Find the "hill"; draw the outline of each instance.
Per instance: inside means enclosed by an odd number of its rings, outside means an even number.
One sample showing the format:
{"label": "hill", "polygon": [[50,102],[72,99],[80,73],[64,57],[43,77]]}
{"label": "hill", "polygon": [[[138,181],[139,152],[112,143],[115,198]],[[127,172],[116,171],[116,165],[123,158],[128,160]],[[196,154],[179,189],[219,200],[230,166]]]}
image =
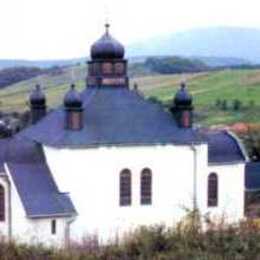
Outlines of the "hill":
{"label": "hill", "polygon": [[[224,124],[233,123],[238,121],[251,122],[260,122],[260,70],[224,70],[189,74],[184,75],[188,82],[188,86],[190,91],[194,97],[194,103],[196,111],[196,120],[197,124],[207,125]],[[47,96],[49,109],[61,104],[65,93],[68,89],[69,85],[72,81],[72,75],[79,90],[85,88],[86,67],[83,65],[64,69],[63,73],[58,75],[43,75],[24,81],[14,84],[4,89],[0,90],[0,111],[23,111],[28,109],[27,99],[30,92],[36,83],[41,83],[45,90]],[[169,105],[179,85],[182,76],[178,75],[152,75],[146,76],[133,77],[130,82],[131,89],[135,81],[138,84],[139,88],[147,98],[152,97],[157,99],[162,102],[165,106]],[[239,100],[239,109],[235,109],[234,105]]]}
{"label": "hill", "polygon": [[26,60],[4,59],[0,59],[0,70],[5,68],[20,67],[32,67],[45,68],[49,68],[57,66],[61,66],[61,67],[65,66],[69,66],[74,65],[79,63],[84,64],[86,60],[86,58],[74,58],[76,59],[58,60]]}
{"label": "hill", "polygon": [[[260,29],[248,28],[226,27],[212,27],[210,28],[204,28],[196,29],[159,36],[126,46],[126,53],[130,63],[143,62],[150,56],[181,56],[198,59],[200,60],[209,66],[223,66],[238,65],[252,63],[256,64],[260,63]],[[88,58],[84,57],[65,60],[0,60],[0,69],[10,67],[27,66],[32,67],[47,68],[55,66],[71,66],[79,63],[84,64]]]}
{"label": "hill", "polygon": [[153,55],[162,56],[176,55],[185,56],[208,57],[215,57],[222,60],[222,61],[243,63],[245,62],[260,63],[260,29],[228,27],[214,27],[212,28],[204,28],[191,30],[152,38],[129,46],[127,52],[129,56],[149,56]]}

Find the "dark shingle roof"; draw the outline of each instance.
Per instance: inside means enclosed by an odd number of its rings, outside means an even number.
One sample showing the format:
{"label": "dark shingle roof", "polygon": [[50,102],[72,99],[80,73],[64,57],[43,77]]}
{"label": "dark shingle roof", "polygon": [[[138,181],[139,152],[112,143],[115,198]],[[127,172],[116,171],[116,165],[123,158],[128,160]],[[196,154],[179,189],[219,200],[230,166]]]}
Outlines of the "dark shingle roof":
{"label": "dark shingle roof", "polygon": [[260,162],[251,162],[246,164],[245,184],[247,190],[260,190]]}
{"label": "dark shingle roof", "polygon": [[81,93],[83,101],[84,110],[84,126],[82,130],[78,131],[73,131],[64,129],[64,109],[61,107],[48,115],[37,124],[30,127],[20,134],[43,144],[53,146],[69,146],[67,147],[80,146],[111,145],[136,145],[165,144],[170,143],[183,144],[203,141],[196,130],[190,129],[179,128],[170,113],[164,111],[160,105],[147,101],[136,93],[125,88],[113,88],[105,87],[103,88],[88,88]]}
{"label": "dark shingle roof", "polygon": [[47,165],[41,146],[41,145],[16,137],[5,142],[5,156],[4,160],[7,164],[12,178],[19,194],[28,217],[59,216],[64,216],[76,214],[75,209],[68,195],[64,193],[60,193],[53,179],[48,166]]}
{"label": "dark shingle roof", "polygon": [[219,131],[215,132],[210,132],[205,135],[205,139],[207,140],[208,144],[208,162],[211,163],[221,163],[242,162],[246,160],[246,159],[236,139],[226,131]]}

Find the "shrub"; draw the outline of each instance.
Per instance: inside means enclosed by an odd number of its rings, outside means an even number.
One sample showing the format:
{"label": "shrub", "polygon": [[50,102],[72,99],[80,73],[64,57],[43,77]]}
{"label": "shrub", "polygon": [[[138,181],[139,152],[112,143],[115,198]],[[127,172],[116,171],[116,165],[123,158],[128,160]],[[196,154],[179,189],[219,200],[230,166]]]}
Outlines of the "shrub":
{"label": "shrub", "polygon": [[215,104],[216,107],[220,107],[222,103],[221,99],[216,99]]}
{"label": "shrub", "polygon": [[225,100],[222,100],[221,107],[221,109],[225,111],[226,109],[227,111],[228,107],[227,100],[223,99]]}
{"label": "shrub", "polygon": [[[16,245],[15,243],[8,243],[4,241],[0,241],[0,259],[11,260],[11,259],[26,260],[38,259],[65,260],[73,259],[77,260],[82,259],[90,260],[100,259],[123,260],[148,259],[155,260],[159,259],[186,260],[194,259],[221,260],[235,260],[260,259],[260,228],[257,222],[249,220],[234,224],[227,224],[224,217],[217,222],[212,220],[209,216],[200,216],[199,211],[189,211],[185,219],[172,228],[167,228],[163,225],[157,225],[149,227],[141,227],[129,234],[119,243],[118,241],[112,242],[106,245],[100,245],[97,238],[86,238],[80,243],[75,243],[71,245],[70,249],[50,249],[39,246]],[[205,218],[205,224],[202,229],[202,218]]]}
{"label": "shrub", "polygon": [[240,100],[236,99],[234,100],[233,101],[233,110],[235,111],[239,111],[241,109],[242,103]]}

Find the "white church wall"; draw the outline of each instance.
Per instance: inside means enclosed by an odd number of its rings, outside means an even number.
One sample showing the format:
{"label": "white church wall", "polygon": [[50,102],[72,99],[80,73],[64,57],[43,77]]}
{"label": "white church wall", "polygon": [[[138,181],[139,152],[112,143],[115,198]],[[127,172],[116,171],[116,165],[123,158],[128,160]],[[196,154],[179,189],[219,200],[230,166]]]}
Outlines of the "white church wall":
{"label": "white church wall", "polygon": [[[80,149],[57,149],[49,147],[44,147],[47,160],[56,182],[61,192],[69,192],[72,200],[79,214],[76,220],[72,225],[72,239],[80,239],[83,235],[96,234],[102,238],[106,239],[114,236],[118,233],[133,229],[139,225],[160,224],[172,225],[186,214],[185,208],[192,209],[193,205],[194,189],[194,153],[190,146],[177,146],[169,145],[161,146],[128,147],[111,147]],[[119,173],[126,168],[132,171],[132,206],[119,207]],[[140,172],[147,167],[152,170],[152,205],[140,205]],[[197,167],[201,167],[202,171],[206,173],[206,163],[207,152],[206,145],[196,146],[197,152]]]}
{"label": "white church wall", "polygon": [[[30,235],[31,233],[31,237],[30,241],[25,241],[31,243],[31,241],[36,244],[43,243],[47,246],[56,246],[60,247],[65,245],[65,237],[66,223],[66,219],[64,218],[57,218],[52,218],[29,219],[28,220],[29,225],[27,231]],[[52,233],[51,226],[53,219],[56,223],[56,231],[53,235]]]}
{"label": "white church wall", "polygon": [[[218,220],[224,217],[226,221],[231,222],[241,220],[244,216],[244,207],[245,177],[245,163],[219,164],[208,164],[208,149],[207,145],[203,145],[197,152],[198,159],[197,164],[197,180],[196,184],[197,188],[197,205],[202,215],[210,214],[214,218]],[[210,173],[216,173],[218,177],[218,203],[217,207],[208,207],[208,177]]]}
{"label": "white church wall", "polygon": [[[199,206],[200,210],[203,215],[209,214],[213,219],[218,220],[224,218],[226,222],[235,222],[244,218],[244,196],[245,186],[244,179],[245,163],[235,163],[233,164],[222,164],[217,165],[212,164],[208,166],[206,171],[199,172],[199,181],[198,183],[199,187],[198,198]],[[216,207],[208,207],[207,203],[208,201],[208,177],[210,173],[216,173],[218,177],[218,203]]]}
{"label": "white church wall", "polygon": [[[11,193],[11,203],[12,207],[11,214],[11,227],[12,239],[18,243],[23,243],[36,244],[43,243],[47,246],[63,246],[64,244],[66,223],[66,218],[44,218],[33,219],[27,218],[26,213],[23,206],[15,185],[9,172],[8,165],[5,166],[8,177],[10,181]],[[54,219],[56,220],[56,234],[51,234],[51,221]]]}

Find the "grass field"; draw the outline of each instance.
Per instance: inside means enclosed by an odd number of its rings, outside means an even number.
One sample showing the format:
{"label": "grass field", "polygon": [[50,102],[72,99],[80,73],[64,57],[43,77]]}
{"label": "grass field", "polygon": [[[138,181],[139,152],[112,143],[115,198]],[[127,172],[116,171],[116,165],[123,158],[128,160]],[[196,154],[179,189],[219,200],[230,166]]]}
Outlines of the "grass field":
{"label": "grass field", "polygon": [[[194,98],[194,104],[198,123],[203,125],[222,124],[227,124],[239,121],[250,122],[260,122],[260,70],[224,70],[222,71],[192,74],[188,74],[184,76],[187,80],[189,90]],[[22,111],[28,109],[28,95],[36,83],[40,83],[44,87],[47,97],[49,107],[54,107],[62,103],[63,97],[73,79],[76,83],[79,90],[85,88],[85,66],[68,68],[61,75],[45,75],[15,84],[4,89],[0,90],[0,110],[9,112],[12,111]],[[176,91],[183,76],[177,75],[158,75],[154,76],[139,77],[131,79],[130,84],[137,82],[140,89],[146,97],[156,97],[164,103],[170,103]],[[242,104],[241,109],[235,112],[231,105],[235,99],[239,100]],[[218,99],[227,101],[227,108],[224,110],[215,105]]]}

